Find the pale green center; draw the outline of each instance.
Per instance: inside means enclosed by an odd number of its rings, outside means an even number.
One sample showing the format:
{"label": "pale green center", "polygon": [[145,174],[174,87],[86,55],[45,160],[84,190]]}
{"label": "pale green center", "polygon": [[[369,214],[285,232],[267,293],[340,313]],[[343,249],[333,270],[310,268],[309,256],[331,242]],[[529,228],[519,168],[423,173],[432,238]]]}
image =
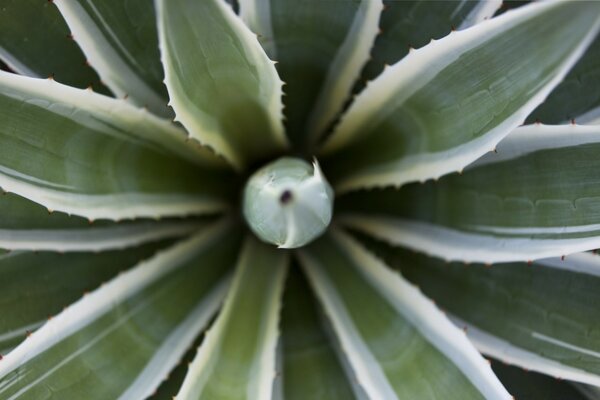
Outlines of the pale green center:
{"label": "pale green center", "polygon": [[263,241],[274,244],[281,248],[295,248],[303,246],[315,239],[326,230],[332,218],[334,194],[331,187],[324,177],[316,161],[312,165],[305,161],[297,158],[283,157],[262,167],[251,176],[245,186],[243,201],[243,214],[252,231]]}

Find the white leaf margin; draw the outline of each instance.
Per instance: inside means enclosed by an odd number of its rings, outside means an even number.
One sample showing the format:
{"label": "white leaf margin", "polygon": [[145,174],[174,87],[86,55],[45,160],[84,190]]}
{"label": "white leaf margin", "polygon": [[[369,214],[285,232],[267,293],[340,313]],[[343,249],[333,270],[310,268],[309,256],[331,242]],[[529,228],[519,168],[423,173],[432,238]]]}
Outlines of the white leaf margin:
{"label": "white leaf margin", "polygon": [[[68,25],[76,41],[91,64],[100,76],[103,83],[114,93],[119,97],[130,101],[139,106],[145,106],[157,115],[165,117],[169,116],[166,100],[138,76],[137,72],[130,68],[108,41],[100,28],[94,22],[92,18],[81,5],[80,1],[84,2],[93,9],[96,15],[104,24],[108,32],[118,44],[118,38],[112,32],[110,27],[103,19],[91,0],[55,0],[54,2]],[[124,46],[119,46],[123,53],[127,54],[130,61],[134,65],[138,64],[136,59],[132,56]]]}
{"label": "white leaf margin", "polygon": [[[116,304],[124,301],[176,269],[184,262],[223,235],[230,226],[232,221],[225,220],[162,252],[150,259],[140,263],[129,271],[125,272],[81,299],[50,320],[0,361],[0,379],[36,356],[50,348],[72,334],[88,325],[108,311]],[[167,359],[156,360],[156,355],[149,362],[129,389],[133,398],[144,398],[152,394],[160,384],[162,380],[181,358],[201,328],[207,324],[220,305],[226,293],[228,278],[224,278],[222,282],[207,295],[194,310],[171,334],[156,354],[168,355]]]}
{"label": "white leaf margin", "polygon": [[[445,67],[459,57],[462,49],[483,43],[489,36],[505,31],[518,24],[565,2],[560,0],[548,0],[521,7],[461,31],[454,31],[442,39],[434,40],[428,45],[416,50],[392,66],[386,68],[382,74],[369,84],[343,116],[333,133],[321,148],[320,154],[325,156],[334,153],[349,143],[359,134],[362,124],[393,97],[397,97],[398,88],[408,86],[411,90],[402,90],[402,97],[408,97],[426,83]],[[585,52],[596,36],[600,27],[600,16],[587,35],[563,62],[559,70],[553,78],[516,112],[500,124],[476,139],[443,152],[427,153],[405,158],[399,161],[387,163],[385,172],[367,171],[354,175],[341,180],[335,184],[336,191],[343,192],[358,188],[367,187],[399,186],[409,182],[436,179],[445,174],[454,171],[460,171],[487,152],[492,151],[499,142],[513,130],[523,123],[532,110],[547,97],[554,88],[561,82],[572,67]],[[421,79],[421,85],[411,84],[417,77]]]}
{"label": "white leaf margin", "polygon": [[[157,117],[144,110],[131,106],[124,101],[110,98],[90,91],[73,88],[50,79],[41,79],[26,77],[0,71],[0,95],[26,101],[35,101],[38,106],[47,108],[49,112],[56,113],[93,129],[97,129],[125,141],[129,141],[161,153],[179,156],[202,167],[211,169],[222,168],[225,164],[206,149],[188,143],[185,132],[168,121]],[[51,211],[60,211],[85,217],[91,220],[102,218],[117,220],[139,217],[181,216],[222,211],[228,207],[225,201],[214,199],[199,195],[177,194],[150,194],[128,193],[101,195],[93,195],[70,193],[38,185],[35,177],[15,178],[21,175],[18,171],[6,170],[0,164],[0,187],[7,192],[12,192],[44,206]],[[97,120],[109,123],[117,122],[127,129],[127,135],[109,130]],[[79,113],[72,112],[78,109]]]}
{"label": "white leaf margin", "polygon": [[[457,28],[459,30],[466,29],[492,17],[497,10],[502,6],[502,0],[477,0],[478,3],[471,11]],[[461,5],[466,3],[470,0],[461,0]]]}
{"label": "white leaf margin", "polygon": [[327,75],[313,108],[312,112],[308,120],[307,130],[310,134],[311,143],[315,145],[321,136],[343,108],[344,103],[352,92],[353,86],[363,67],[370,58],[370,52],[376,37],[379,32],[379,21],[384,5],[382,0],[362,0],[353,22],[343,42],[329,67]]}
{"label": "white leaf margin", "polygon": [[[476,262],[487,264],[502,262],[526,262],[538,259],[567,255],[600,247],[600,237],[549,240],[545,239],[513,238],[497,237],[474,233],[469,233],[429,223],[385,216],[372,216],[348,213],[338,217],[337,221],[342,225],[371,235],[392,245],[402,246],[427,255],[444,259],[449,262],[453,261]],[[581,229],[593,228],[597,225],[581,226]]]}
{"label": "white leaf margin", "polygon": [[[220,341],[228,320],[234,317],[234,300],[240,287],[251,282],[243,281],[244,271],[252,267],[252,247],[256,246],[256,239],[248,238],[245,242],[233,278],[230,289],[217,320],[207,332],[204,340],[190,366],[181,388],[175,397],[182,400],[195,399],[199,391],[203,389],[208,379],[206,372],[211,372],[214,359],[221,345]],[[247,395],[249,399],[271,399],[273,394],[276,371],[279,330],[280,310],[284,285],[288,270],[289,258],[286,253],[279,258],[279,265],[272,266],[274,278],[272,283],[273,287],[264,310],[266,315],[264,331],[265,335],[261,341],[261,353],[255,363],[259,368],[255,368],[252,381],[247,383]]]}
{"label": "white leaf margin", "polygon": [[[167,0],[155,0],[155,5],[158,23],[159,45],[165,76],[165,83],[168,89],[170,98],[169,103],[174,109],[176,116],[175,121],[180,122],[189,132],[190,136],[202,144],[211,147],[217,154],[221,155],[226,159],[238,170],[243,170],[244,162],[239,152],[231,146],[223,136],[221,132],[209,131],[202,124],[197,122],[196,116],[190,111],[186,105],[188,101],[184,96],[179,96],[173,88],[178,86],[177,82],[178,78],[173,73],[172,61],[173,57],[168,48],[164,20],[164,8]],[[260,44],[257,37],[227,3],[221,0],[202,0],[214,3],[225,19],[230,23],[230,27],[239,34],[239,38],[245,46],[246,54],[253,59],[267,68],[267,72],[273,80],[274,87],[267,105],[267,112],[272,130],[274,142],[283,149],[287,148],[289,145],[283,124],[283,85],[275,66],[275,62],[269,58]]]}
{"label": "white leaf margin", "polygon": [[[453,325],[440,310],[413,285],[408,282],[398,273],[391,270],[346,233],[334,228],[331,232],[332,237],[354,262],[353,264],[369,283],[378,289],[379,293],[435,347],[456,365],[456,366],[487,399],[513,399],[493,373],[490,365],[473,346],[462,332]],[[323,305],[350,363],[356,372],[356,377],[370,397],[380,399],[396,399],[381,371],[372,370],[374,360],[368,361],[372,357],[363,358],[368,351],[358,336],[347,325],[351,323],[325,274],[319,271],[318,261],[305,250],[300,250],[298,254],[303,268]]]}
{"label": "white leaf margin", "polygon": [[271,0],[238,0],[240,9],[240,16],[246,25],[257,35],[262,47],[271,59],[277,59],[277,51],[272,27],[271,16],[271,9],[270,4]]}
{"label": "white leaf margin", "polygon": [[548,359],[530,351],[525,350],[514,345],[509,342],[479,328],[453,315],[449,315],[450,320],[459,328],[463,329],[470,340],[478,350],[487,355],[506,363],[555,377],[555,378],[564,379],[600,386],[600,377],[591,373]]}
{"label": "white leaf margin", "polygon": [[140,222],[103,227],[91,227],[87,229],[0,229],[0,248],[11,250],[75,252],[87,251],[98,252],[116,249],[123,249],[158,240],[184,236],[198,230],[207,224],[190,221],[165,221],[163,222]]}
{"label": "white leaf margin", "polygon": [[[463,231],[431,223],[381,215],[362,215],[358,213],[346,213],[337,218],[341,224],[367,233],[390,244],[403,246],[430,256],[442,258],[447,261],[456,261],[488,263],[522,261],[526,261],[572,254],[600,247],[600,235],[592,237],[564,239],[533,239],[525,237],[510,237],[494,236],[494,234],[510,234],[521,235],[547,233],[592,232],[600,230],[600,224],[592,224],[576,226],[538,227],[526,227],[520,228],[485,226],[471,226],[472,231]],[[600,143],[600,125],[552,125],[534,124],[517,128],[498,144],[496,151],[488,153],[467,167],[466,171],[473,170],[483,166],[512,160],[539,151],[596,143]]]}
{"label": "white leaf margin", "polygon": [[0,60],[4,62],[11,70],[19,74],[31,77],[40,78],[48,78],[41,76],[32,70],[26,65],[19,60],[19,59],[9,52],[4,48],[0,46]]}
{"label": "white leaf margin", "polygon": [[[214,168],[223,168],[227,165],[207,149],[189,142],[189,136],[186,131],[178,127],[169,120],[158,117],[144,109],[136,107],[123,100],[113,98],[87,90],[71,87],[49,79],[33,78],[0,71],[0,94],[6,96],[22,100],[35,100],[37,105],[44,106],[50,111],[70,119],[92,129],[102,130],[102,126],[94,118],[106,123],[116,123],[127,130],[127,136],[121,135],[115,131],[109,133],[124,140],[128,140],[166,154],[179,156],[192,163],[202,166]],[[72,108],[78,110],[80,114],[71,112]]]}

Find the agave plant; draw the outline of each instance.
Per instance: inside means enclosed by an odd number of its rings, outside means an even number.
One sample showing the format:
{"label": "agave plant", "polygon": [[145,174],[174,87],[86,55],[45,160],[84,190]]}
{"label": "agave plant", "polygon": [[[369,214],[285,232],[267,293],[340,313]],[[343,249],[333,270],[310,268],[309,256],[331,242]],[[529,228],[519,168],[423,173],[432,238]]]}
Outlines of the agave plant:
{"label": "agave plant", "polygon": [[[245,0],[229,5],[223,0],[1,0],[0,5],[0,55],[7,71],[0,71],[0,225],[0,316],[0,399],[208,399],[509,399],[511,394],[525,398],[597,398],[600,377],[600,257],[589,251],[600,247],[600,30],[600,1],[543,1],[512,8],[497,1]],[[519,368],[489,362],[481,354]]]}

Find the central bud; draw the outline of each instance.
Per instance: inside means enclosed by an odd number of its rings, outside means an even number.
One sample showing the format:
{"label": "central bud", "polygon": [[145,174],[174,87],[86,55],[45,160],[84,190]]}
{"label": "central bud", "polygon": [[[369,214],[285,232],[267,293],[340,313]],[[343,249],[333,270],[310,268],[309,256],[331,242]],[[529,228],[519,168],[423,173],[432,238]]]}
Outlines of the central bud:
{"label": "central bud", "polygon": [[288,157],[284,157],[266,165],[254,173],[249,179],[244,190],[243,201],[243,212],[246,220],[253,232],[264,241],[274,244],[281,248],[295,248],[303,246],[313,240],[325,231],[332,218],[334,194],[331,187],[324,177],[316,161],[312,165],[301,159]]}

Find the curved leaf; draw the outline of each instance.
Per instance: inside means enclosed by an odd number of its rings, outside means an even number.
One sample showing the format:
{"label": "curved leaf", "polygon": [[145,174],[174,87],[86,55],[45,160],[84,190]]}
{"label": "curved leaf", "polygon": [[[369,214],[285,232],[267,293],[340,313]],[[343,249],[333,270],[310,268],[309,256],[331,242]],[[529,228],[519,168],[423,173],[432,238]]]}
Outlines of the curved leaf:
{"label": "curved leaf", "polygon": [[531,113],[526,122],[531,123],[538,121],[547,124],[553,124],[570,123],[572,119],[581,124],[587,124],[600,117],[600,38],[597,38],[570,72],[539,107]]}
{"label": "curved leaf", "polygon": [[162,239],[183,236],[201,228],[205,225],[206,221],[199,219],[188,220],[170,219],[159,221],[144,220],[115,223],[102,221],[91,223],[86,219],[67,215],[62,213],[49,213],[45,208],[17,195],[7,193],[0,197],[0,248],[12,250],[29,250],[36,251],[49,250],[63,252],[70,251],[104,251],[114,249],[121,249]]}
{"label": "curved leaf", "polygon": [[223,164],[206,150],[194,146],[186,142],[184,132],[168,122],[157,118],[147,112],[132,107],[123,102],[82,90],[71,88],[52,81],[27,78],[0,71],[0,187],[41,204],[50,209],[80,215],[91,219],[102,218],[119,219],[123,218],[169,216],[208,212],[222,209],[231,179],[225,172],[216,172],[213,167]]}
{"label": "curved leaf", "polygon": [[305,278],[297,269],[293,269],[286,286],[283,302],[281,347],[283,355],[283,365],[281,373],[283,377],[283,398],[287,400],[302,400],[306,399],[317,400],[347,400],[364,398],[354,393],[361,389],[352,383],[355,378],[351,376],[346,376],[343,366],[336,357],[336,352],[340,351],[338,344],[333,342],[328,336],[324,328],[318,305],[313,298],[309,296],[310,290]]}
{"label": "curved leaf", "polygon": [[499,399],[511,398],[493,374],[490,367],[470,343],[462,332],[452,325],[438,309],[413,286],[391,271],[353,240],[338,230],[299,252],[302,265],[324,308],[358,381],[369,397],[374,399],[421,398],[469,399],[474,398]]}
{"label": "curved leaf", "polygon": [[226,299],[221,312],[208,333],[191,365],[177,398],[182,400],[191,399],[267,399],[271,398],[275,368],[275,354],[277,343],[280,304],[288,262],[287,254],[261,242],[252,237],[248,237],[240,256],[230,292]]}
{"label": "curved leaf", "polygon": [[401,245],[449,260],[490,263],[494,262],[525,261],[600,248],[600,161],[597,156],[600,149],[600,126],[552,126],[532,125],[517,129],[498,145],[496,153],[489,153],[471,166],[461,175],[454,175],[421,185],[413,184],[397,190],[389,189],[351,194],[336,201],[339,209],[351,211],[342,220],[351,226],[394,244]]}
{"label": "curved leaf", "polygon": [[146,245],[136,248],[125,250],[96,253],[82,252],[63,254],[52,252],[11,252],[0,256],[0,282],[2,282],[2,297],[0,301],[0,355],[5,355],[13,348],[43,324],[86,293],[94,289],[126,269],[147,258],[166,244],[164,243]]}
{"label": "curved leaf", "polygon": [[125,97],[139,106],[145,106],[157,115],[170,116],[171,112],[167,107],[168,98],[166,89],[163,83],[164,77],[160,58],[153,0],[102,1],[98,0],[55,0],[56,4],[67,23],[75,39],[106,85],[119,97]]}
{"label": "curved leaf", "polygon": [[600,300],[600,257],[589,253],[582,253],[569,256],[564,259],[543,259],[530,265],[523,263],[502,264],[488,268],[480,264],[466,266],[461,263],[448,263],[404,250],[387,246],[368,240],[369,247],[385,258],[390,265],[401,270],[404,276],[416,284],[441,307],[450,314],[459,327],[466,327],[467,334],[480,351],[505,362],[557,377],[596,385],[600,385],[600,314],[597,305]]}
{"label": "curved leaf", "polygon": [[419,50],[388,69],[359,95],[323,148],[323,168],[337,190],[342,191],[364,187],[395,185],[437,177],[461,169],[491,149],[505,136],[524,121],[526,117],[563,78],[594,38],[600,26],[600,2],[549,1],[531,4],[465,30],[456,32]]}
{"label": "curved leaf", "polygon": [[361,69],[369,57],[369,51],[378,30],[379,16],[383,7],[382,0],[325,1],[315,0],[302,1],[290,0],[241,0],[241,17],[256,32],[269,55],[278,62],[277,69],[286,83],[285,92],[286,131],[292,142],[299,146],[313,145],[341,110]]}
{"label": "curved leaf", "polygon": [[3,0],[0,9],[0,58],[8,64],[12,70],[20,74],[32,77],[47,78],[51,76],[58,81],[71,86],[82,88],[92,87],[96,91],[106,94],[110,93],[101,83],[99,78],[95,72],[88,64],[83,54],[71,36],[70,31],[53,2],[45,0]]}
{"label": "curved leaf", "polygon": [[81,399],[84,390],[86,399],[126,398],[131,399],[145,398],[151,394],[179,360],[216,311],[225,294],[229,280],[227,272],[234,262],[240,235],[231,231],[229,224],[219,224],[161,253],[116,278],[68,308],[41,328],[0,362],[0,398],[35,398],[54,397],[62,399]]}
{"label": "curved leaf", "polygon": [[286,148],[286,140],[281,119],[282,103],[282,83],[272,62],[267,56],[256,38],[226,3],[221,0],[157,0],[157,9],[161,54],[166,76],[166,83],[176,117],[187,129],[193,138],[211,147],[239,168],[258,158],[266,157]]}
{"label": "curved leaf", "polygon": [[362,81],[359,85],[361,89],[367,81],[374,79],[383,71],[385,66],[394,64],[409,54],[409,48],[421,48],[427,44],[433,39],[439,39],[447,35],[454,29],[464,29],[491,17],[496,9],[501,5],[503,1],[493,0],[475,0],[471,1],[451,0],[434,0],[426,1],[410,0],[404,1],[384,0],[385,8],[381,16],[380,24],[380,33],[377,37],[371,51],[371,58],[362,73]]}

